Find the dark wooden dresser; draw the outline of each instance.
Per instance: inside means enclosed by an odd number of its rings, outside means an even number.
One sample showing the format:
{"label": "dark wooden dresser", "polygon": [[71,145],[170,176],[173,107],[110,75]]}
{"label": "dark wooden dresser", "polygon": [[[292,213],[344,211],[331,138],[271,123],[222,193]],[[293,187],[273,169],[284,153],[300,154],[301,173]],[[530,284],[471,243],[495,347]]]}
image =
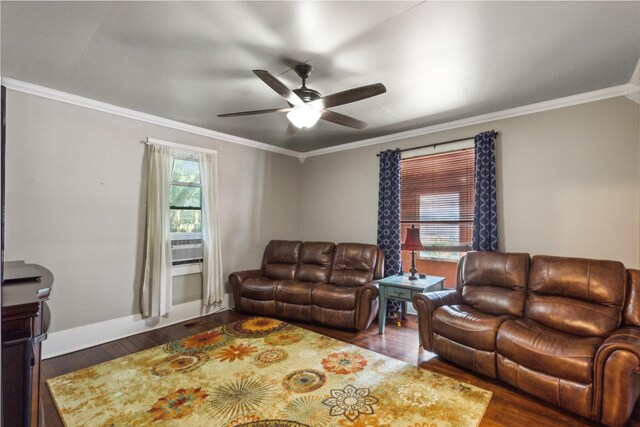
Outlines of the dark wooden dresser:
{"label": "dark wooden dresser", "polygon": [[13,261],[4,263],[4,280],[2,287],[2,376],[3,421],[4,426],[29,427],[44,425],[40,401],[40,375],[41,343],[46,338],[50,317],[50,313],[45,301],[49,298],[53,283],[53,274],[47,269],[37,264],[26,264],[22,261]]}

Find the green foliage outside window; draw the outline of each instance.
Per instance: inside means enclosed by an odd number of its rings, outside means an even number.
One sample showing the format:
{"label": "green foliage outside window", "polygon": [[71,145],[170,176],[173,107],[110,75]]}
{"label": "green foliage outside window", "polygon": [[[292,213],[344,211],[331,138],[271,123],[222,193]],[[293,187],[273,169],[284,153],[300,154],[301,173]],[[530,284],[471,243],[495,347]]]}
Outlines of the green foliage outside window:
{"label": "green foliage outside window", "polygon": [[170,213],[170,232],[196,233],[201,232],[201,201],[200,174],[198,162],[194,160],[175,158],[172,163],[172,167],[170,191],[169,198],[171,208]]}

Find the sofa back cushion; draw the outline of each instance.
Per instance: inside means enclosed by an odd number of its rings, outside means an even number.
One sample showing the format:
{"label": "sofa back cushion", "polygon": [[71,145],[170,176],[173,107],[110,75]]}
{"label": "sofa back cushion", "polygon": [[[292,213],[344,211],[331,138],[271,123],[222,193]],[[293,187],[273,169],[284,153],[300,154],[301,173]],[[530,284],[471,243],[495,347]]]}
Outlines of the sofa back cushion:
{"label": "sofa back cushion", "polygon": [[529,279],[529,290],[524,316],[545,326],[574,335],[606,337],[619,327],[625,293],[626,277],[625,268],[620,262],[574,258],[543,256],[535,256],[532,260],[532,264]]}
{"label": "sofa back cushion", "polygon": [[295,278],[300,281],[317,282],[322,282],[327,283],[329,280],[332,262],[335,250],[335,244],[330,242],[304,242],[301,248],[299,260]]}
{"label": "sofa back cushion", "polygon": [[336,247],[332,265],[332,269],[330,277],[330,282],[337,285],[346,286],[351,286],[362,285],[373,280],[378,258],[378,250],[377,246],[370,244],[348,243],[339,243]]}
{"label": "sofa back cushion", "polygon": [[265,250],[262,266],[264,271],[264,275],[270,279],[287,280],[294,280],[295,274],[299,258],[302,242],[298,241],[271,240]]}
{"label": "sofa back cushion", "polygon": [[529,271],[530,259],[529,255],[525,253],[468,252],[460,262],[457,288],[461,291],[464,304],[485,313],[497,315],[509,315],[521,317],[523,313],[526,296],[527,280]]}

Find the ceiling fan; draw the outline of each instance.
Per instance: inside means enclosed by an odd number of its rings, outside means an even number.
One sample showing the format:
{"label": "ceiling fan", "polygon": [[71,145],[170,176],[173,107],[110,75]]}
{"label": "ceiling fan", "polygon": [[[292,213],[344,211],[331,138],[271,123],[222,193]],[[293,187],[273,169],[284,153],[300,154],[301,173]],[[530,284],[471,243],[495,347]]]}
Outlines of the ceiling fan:
{"label": "ceiling fan", "polygon": [[369,124],[355,118],[326,109],[328,108],[346,104],[375,96],[386,92],[385,86],[380,83],[359,87],[332,94],[324,97],[316,90],[306,87],[306,80],[311,74],[313,70],[311,65],[304,63],[295,66],[294,71],[302,80],[302,86],[297,89],[291,90],[269,72],[264,70],[253,70],[254,74],[288,102],[289,107],[239,112],[218,115],[218,117],[233,117],[280,112],[286,112],[290,123],[286,136],[293,136],[298,129],[313,127],[319,119],[356,129],[365,129]]}

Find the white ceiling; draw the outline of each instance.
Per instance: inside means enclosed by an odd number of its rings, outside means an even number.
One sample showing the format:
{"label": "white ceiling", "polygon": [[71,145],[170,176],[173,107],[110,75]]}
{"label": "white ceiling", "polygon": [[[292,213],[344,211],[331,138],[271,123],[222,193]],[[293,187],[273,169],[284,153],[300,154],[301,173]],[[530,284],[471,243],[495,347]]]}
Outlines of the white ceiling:
{"label": "white ceiling", "polygon": [[[640,2],[131,2],[1,2],[1,72],[3,76],[221,132],[302,152],[389,134],[628,83],[640,56]],[[222,119],[216,114],[287,106],[286,102],[250,72],[254,69],[267,69],[292,89],[301,85],[291,66],[299,62],[310,62],[315,71],[306,84],[324,95],[380,81],[388,88],[386,94],[333,109],[371,123],[368,129],[360,131],[321,121],[317,126],[286,139],[287,119],[283,113]]]}

